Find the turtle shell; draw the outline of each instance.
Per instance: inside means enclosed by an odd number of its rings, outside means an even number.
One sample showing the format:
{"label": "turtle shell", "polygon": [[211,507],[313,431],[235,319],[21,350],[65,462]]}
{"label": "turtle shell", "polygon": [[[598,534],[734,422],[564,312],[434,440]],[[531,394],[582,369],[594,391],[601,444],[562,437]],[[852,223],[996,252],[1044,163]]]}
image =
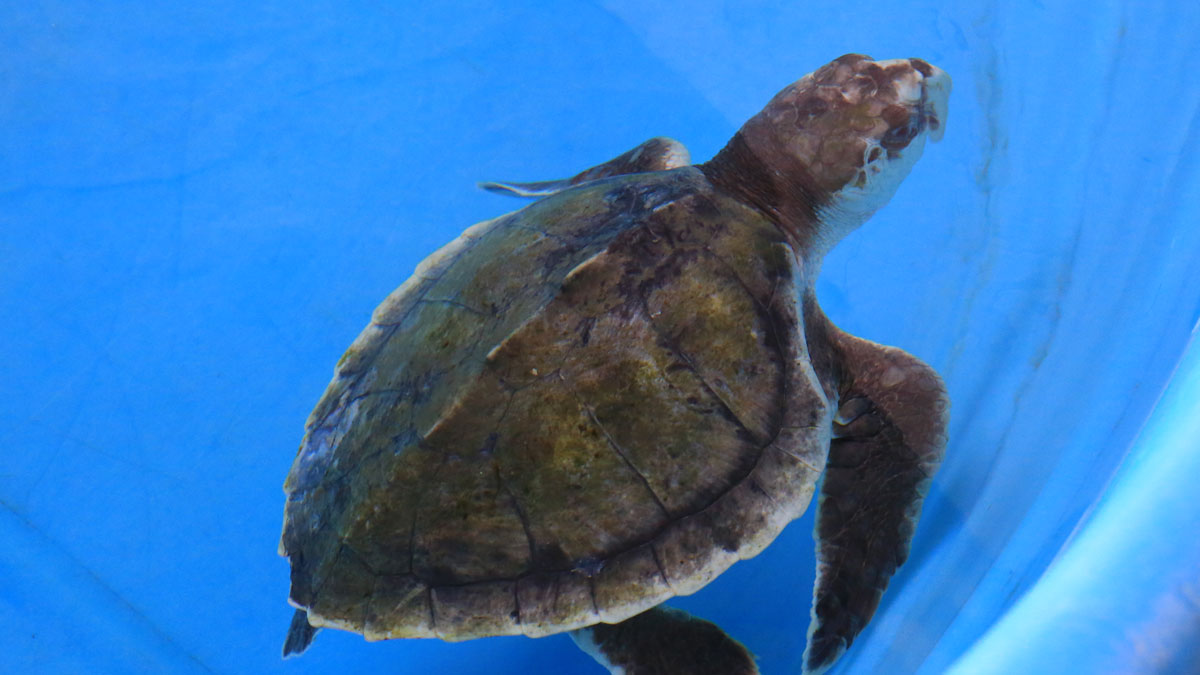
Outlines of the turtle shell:
{"label": "turtle shell", "polygon": [[830,393],[806,354],[801,301],[805,270],[777,227],[759,212],[715,191],[699,169],[686,168],[599,180],[549,197],[511,214],[476,225],[421,264],[412,278],[390,295],[338,364],[333,381],[314,411],[285,487],[288,496],[281,547],[292,566],[291,603],[308,610],[310,624],[359,631],[369,639],[434,636],[454,640],[501,634],[543,635],[627,618],[675,595],[693,593],[735,561],[755,555],[806,507],[829,448]]}

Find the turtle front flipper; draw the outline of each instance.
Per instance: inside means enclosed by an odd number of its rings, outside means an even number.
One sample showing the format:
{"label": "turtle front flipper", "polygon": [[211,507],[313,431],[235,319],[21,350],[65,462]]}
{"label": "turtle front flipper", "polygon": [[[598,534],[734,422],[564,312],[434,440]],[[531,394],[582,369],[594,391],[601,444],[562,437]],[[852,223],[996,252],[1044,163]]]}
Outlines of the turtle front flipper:
{"label": "turtle front flipper", "polygon": [[655,137],[612,159],[566,179],[536,182],[479,182],[479,187],[489,191],[512,196],[532,198],[547,196],[588,181],[619,175],[674,169],[690,164],[690,155],[686,148],[676,140],[664,137]]}
{"label": "turtle front flipper", "polygon": [[758,671],[751,653],[741,644],[713,623],[693,616],[681,610],[660,606],[616,624],[599,624],[570,632],[576,644],[614,674],[631,675],[757,675]]}
{"label": "turtle front flipper", "polygon": [[856,338],[841,331],[825,320],[825,332],[838,385],[839,409],[834,421],[834,433],[820,494],[815,533],[817,544],[817,579],[814,591],[813,613],[804,660],[805,673],[821,673],[836,661],[872,617],[893,573],[907,558],[921,507],[932,477],[940,465],[947,438],[948,400],[942,381],[930,367],[904,351]]}

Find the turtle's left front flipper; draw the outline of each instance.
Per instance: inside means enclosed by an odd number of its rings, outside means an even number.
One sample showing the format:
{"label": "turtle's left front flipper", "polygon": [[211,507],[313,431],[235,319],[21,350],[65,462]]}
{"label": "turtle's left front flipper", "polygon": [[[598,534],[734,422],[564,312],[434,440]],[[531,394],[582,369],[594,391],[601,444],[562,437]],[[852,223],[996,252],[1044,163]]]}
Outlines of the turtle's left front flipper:
{"label": "turtle's left front flipper", "polygon": [[612,672],[624,675],[759,675],[753,657],[745,647],[713,623],[693,616],[684,611],[663,606],[659,606],[616,624],[599,624],[570,632],[577,645]]}
{"label": "turtle's left front flipper", "polygon": [[942,380],[930,367],[904,351],[856,338],[841,331],[826,321],[824,330],[838,387],[839,406],[834,425],[834,435],[820,493],[816,527],[818,573],[814,593],[813,618],[804,659],[805,673],[821,673],[841,655],[871,618],[892,575],[907,558],[921,507],[932,477],[941,463],[945,446],[949,403]]}
{"label": "turtle's left front flipper", "polygon": [[612,159],[583,171],[569,178],[558,180],[522,183],[516,182],[479,182],[479,187],[489,191],[512,196],[533,198],[547,196],[586,182],[619,175],[666,170],[687,166],[690,162],[690,154],[682,143],[668,137],[654,137]]}

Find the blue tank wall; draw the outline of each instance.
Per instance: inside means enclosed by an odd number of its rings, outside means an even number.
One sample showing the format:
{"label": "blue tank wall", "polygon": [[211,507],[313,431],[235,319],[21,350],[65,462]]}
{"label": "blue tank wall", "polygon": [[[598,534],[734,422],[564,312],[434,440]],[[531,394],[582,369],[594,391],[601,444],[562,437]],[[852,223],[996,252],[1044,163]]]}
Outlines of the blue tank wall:
{"label": "blue tank wall", "polygon": [[[926,58],[955,77],[947,138],[932,147],[890,205],[828,258],[818,292],[834,321],[856,334],[910,350],[944,373],[954,404],[947,462],[934,484],[912,551],[873,621],[835,673],[1060,672],[1196,672],[1200,552],[1200,507],[1194,497],[1200,356],[1180,362],[1200,313],[1199,89],[1190,57],[1200,22],[1195,3],[711,2],[604,0],[596,3],[460,3],[452,9],[358,2],[176,3],[64,2],[7,3],[0,13],[0,356],[0,653],[11,672],[558,672],[596,672],[566,637],[366,643],[356,636],[326,630],[303,659],[282,662],[278,653],[288,621],[286,562],[276,556],[285,475],[307,418],[338,357],[380,301],[424,256],[468,225],[518,205],[473,189],[477,179],[541,179],[567,175],[657,134],[676,136],[705,160],[780,87],[844,52]],[[766,674],[796,672],[805,636],[813,571],[810,515],[792,525],[769,550],[677,604],[721,623],[757,653]]]}

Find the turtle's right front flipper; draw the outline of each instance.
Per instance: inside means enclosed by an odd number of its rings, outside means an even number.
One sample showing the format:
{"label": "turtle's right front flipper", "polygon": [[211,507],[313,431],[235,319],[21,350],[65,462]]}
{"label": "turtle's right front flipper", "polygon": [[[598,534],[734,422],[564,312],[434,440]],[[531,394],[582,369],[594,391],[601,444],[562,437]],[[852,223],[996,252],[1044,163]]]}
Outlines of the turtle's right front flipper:
{"label": "turtle's right front flipper", "polygon": [[655,137],[608,161],[588,169],[570,178],[548,181],[519,183],[515,182],[480,182],[479,187],[493,192],[513,196],[533,198],[547,196],[582,183],[612,176],[672,169],[690,164],[690,155],[686,148],[676,140],[664,137]]}
{"label": "turtle's right front flipper", "polygon": [[659,606],[616,624],[599,624],[570,632],[578,646],[615,674],[628,675],[759,675],[751,652],[716,625],[677,609]]}
{"label": "turtle's right front flipper", "polygon": [[816,528],[818,577],[814,591],[813,618],[804,659],[805,673],[822,673],[841,655],[872,617],[894,572],[907,558],[914,531],[931,478],[940,465],[945,445],[949,402],[941,379],[929,366],[904,351],[851,336],[824,320],[824,332],[837,375],[839,406],[819,499]]}

